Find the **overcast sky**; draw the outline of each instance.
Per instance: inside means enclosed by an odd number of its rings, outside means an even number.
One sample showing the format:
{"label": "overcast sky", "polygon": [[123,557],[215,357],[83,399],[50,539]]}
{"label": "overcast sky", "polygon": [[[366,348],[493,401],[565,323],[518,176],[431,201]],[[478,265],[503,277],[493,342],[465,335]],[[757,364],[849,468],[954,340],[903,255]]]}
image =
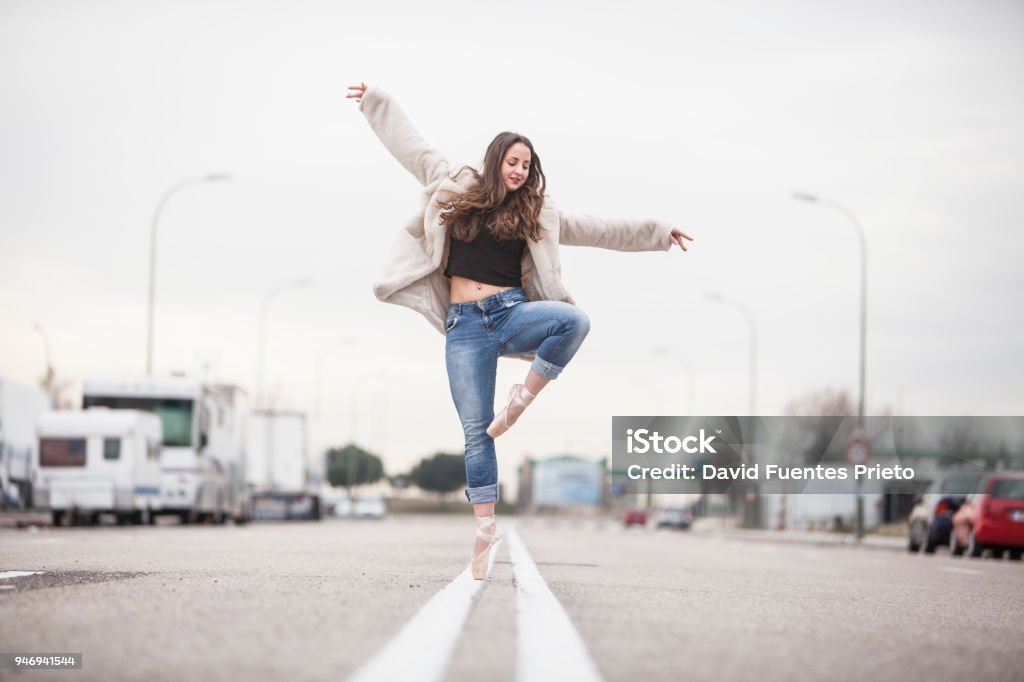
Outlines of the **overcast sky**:
{"label": "overcast sky", "polygon": [[[0,376],[32,384],[45,372],[43,344],[32,323],[45,327],[58,375],[68,379],[144,372],[149,234],[154,209],[166,189],[186,178],[213,172],[233,172],[234,181],[190,186],[171,198],[160,219],[154,368],[256,387],[259,304],[275,286],[302,277],[314,283],[275,296],[268,315],[266,382],[281,407],[313,411],[317,360],[322,359],[323,396],[313,438],[320,443],[356,440],[383,454],[393,473],[438,450],[462,452],[462,433],[446,384],[442,336],[411,310],[377,302],[371,291],[397,232],[418,209],[418,184],[381,146],[345,90],[358,80],[384,87],[399,101],[425,137],[454,163],[478,164],[492,135],[509,128],[530,136],[542,160],[551,196],[567,211],[609,216],[665,219],[696,237],[689,252],[629,253],[563,247],[563,281],[592,320],[592,332],[571,365],[499,444],[500,475],[508,482],[524,455],[609,455],[612,414],[746,414],[750,404],[748,323],[737,307],[706,299],[714,291],[749,308],[757,325],[757,413],[782,414],[790,401],[822,388],[858,390],[859,251],[855,232],[842,213],[791,199],[796,190],[840,201],[858,216],[868,241],[867,411],[890,408],[901,414],[1024,414],[1024,268],[1024,6],[1019,2],[515,2],[152,2],[0,0]],[[522,361],[504,360],[499,370],[499,396],[528,369]],[[322,353],[340,337],[353,343]]]}

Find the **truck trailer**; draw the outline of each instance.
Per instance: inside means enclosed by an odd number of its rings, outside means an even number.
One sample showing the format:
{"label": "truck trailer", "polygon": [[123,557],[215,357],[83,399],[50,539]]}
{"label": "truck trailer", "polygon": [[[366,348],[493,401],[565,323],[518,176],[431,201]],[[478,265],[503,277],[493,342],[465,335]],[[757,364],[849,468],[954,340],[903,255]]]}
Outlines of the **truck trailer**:
{"label": "truck trailer", "polygon": [[42,414],[52,410],[51,398],[44,391],[6,379],[0,378],[0,497],[4,506],[19,508],[31,508],[37,503],[33,498],[33,478],[35,471],[33,463],[37,458],[36,420]]}
{"label": "truck trailer", "polygon": [[322,515],[320,493],[323,472],[321,466],[310,460],[307,449],[306,418],[302,413],[275,411],[251,412],[247,422],[247,480],[253,502],[254,519],[320,519]]}

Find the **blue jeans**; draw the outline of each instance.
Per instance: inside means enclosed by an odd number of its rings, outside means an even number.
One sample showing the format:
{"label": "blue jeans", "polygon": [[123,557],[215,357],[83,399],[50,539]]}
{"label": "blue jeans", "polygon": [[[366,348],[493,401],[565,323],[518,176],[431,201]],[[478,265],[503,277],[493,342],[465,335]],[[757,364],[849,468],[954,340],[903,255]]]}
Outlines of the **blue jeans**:
{"label": "blue jeans", "polygon": [[580,309],[569,303],[553,301],[530,302],[521,288],[512,288],[480,301],[449,305],[446,326],[446,363],[451,393],[464,430],[467,485],[466,495],[471,503],[495,502],[498,498],[496,458],[494,440],[485,432],[493,419],[497,361],[500,356],[520,355],[536,351],[531,370],[548,379],[555,379],[574,355],[589,331],[589,319]]}

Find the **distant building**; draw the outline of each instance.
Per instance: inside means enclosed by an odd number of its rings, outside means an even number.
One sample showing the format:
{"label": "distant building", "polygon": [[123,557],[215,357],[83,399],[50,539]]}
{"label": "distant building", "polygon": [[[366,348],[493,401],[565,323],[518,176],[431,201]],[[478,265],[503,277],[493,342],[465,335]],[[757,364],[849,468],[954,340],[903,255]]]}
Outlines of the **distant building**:
{"label": "distant building", "polygon": [[519,490],[517,506],[520,511],[540,511],[576,507],[589,507],[598,508],[607,506],[606,459],[596,461],[567,455],[542,460],[527,458],[519,468]]}

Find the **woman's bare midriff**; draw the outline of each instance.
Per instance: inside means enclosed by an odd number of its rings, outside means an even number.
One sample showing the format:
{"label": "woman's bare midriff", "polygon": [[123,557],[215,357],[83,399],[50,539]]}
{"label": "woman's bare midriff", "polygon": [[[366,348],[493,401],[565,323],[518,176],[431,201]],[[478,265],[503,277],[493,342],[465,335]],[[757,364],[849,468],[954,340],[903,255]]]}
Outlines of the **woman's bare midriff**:
{"label": "woman's bare midriff", "polygon": [[494,295],[500,292],[509,290],[514,287],[502,286],[498,286],[477,282],[470,279],[458,276],[452,276],[450,286],[450,303],[463,303],[479,301]]}

